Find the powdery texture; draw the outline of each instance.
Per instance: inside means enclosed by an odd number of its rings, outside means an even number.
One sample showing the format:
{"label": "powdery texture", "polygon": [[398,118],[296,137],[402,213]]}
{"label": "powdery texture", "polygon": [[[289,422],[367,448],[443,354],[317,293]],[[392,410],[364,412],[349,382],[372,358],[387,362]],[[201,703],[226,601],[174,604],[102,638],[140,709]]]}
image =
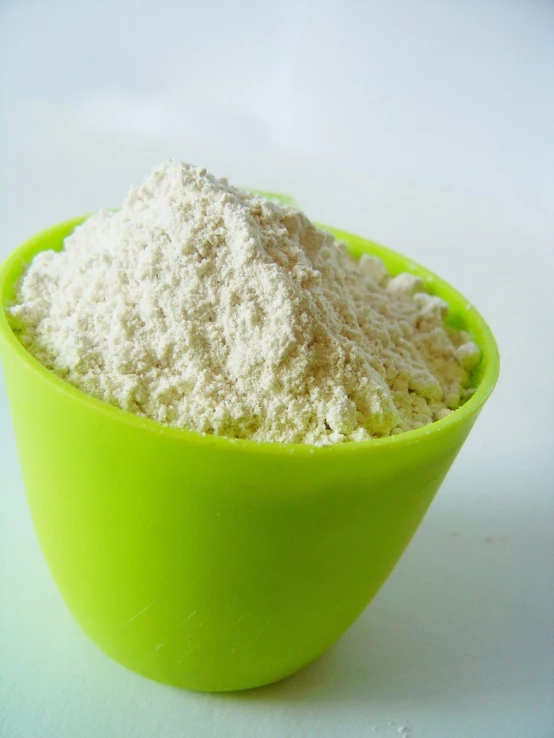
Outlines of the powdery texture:
{"label": "powdery texture", "polygon": [[120,212],[98,212],[67,237],[63,252],[45,251],[35,257],[20,285],[17,302],[10,316],[24,346],[48,368],[86,393],[124,409],[170,425],[227,436],[277,442],[328,443],[372,438],[414,429],[442,417],[466,399],[470,370],[479,360],[479,351],[467,334],[445,327],[446,303],[424,292],[421,280],[406,273],[391,278],[378,258],[363,256],[357,263],[331,234],[315,227],[302,212],[234,188],[200,169],[171,160],[155,169],[140,188],[132,189]]}

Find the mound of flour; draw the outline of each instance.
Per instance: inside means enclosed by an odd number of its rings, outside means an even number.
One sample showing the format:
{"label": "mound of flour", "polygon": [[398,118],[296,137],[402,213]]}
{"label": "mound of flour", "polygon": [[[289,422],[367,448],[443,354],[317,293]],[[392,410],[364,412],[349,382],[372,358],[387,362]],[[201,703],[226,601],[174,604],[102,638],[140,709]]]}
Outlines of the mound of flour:
{"label": "mound of flour", "polygon": [[21,282],[10,320],[25,347],[48,368],[88,394],[129,411],[174,426],[233,437],[278,442],[328,443],[377,437],[414,429],[442,417],[461,403],[469,392],[469,371],[479,360],[479,351],[465,333],[445,327],[446,304],[424,292],[421,280],[406,273],[392,278],[378,259],[365,255],[357,263],[331,234],[317,228],[299,211],[240,190],[198,168],[171,160],[156,168],[138,189],[133,188],[119,212],[100,212],[83,223],[66,239],[64,251],[38,253]]}

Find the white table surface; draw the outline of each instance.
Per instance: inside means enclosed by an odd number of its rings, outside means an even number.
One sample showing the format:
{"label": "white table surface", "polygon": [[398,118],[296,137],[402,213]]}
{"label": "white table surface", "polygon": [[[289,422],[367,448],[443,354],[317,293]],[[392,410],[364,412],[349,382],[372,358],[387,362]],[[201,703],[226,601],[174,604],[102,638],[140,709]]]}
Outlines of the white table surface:
{"label": "white table surface", "polygon": [[84,637],[64,607],[40,553],[26,505],[3,385],[0,380],[0,737],[7,738],[346,738],[398,736],[404,726],[413,738],[550,738],[554,737],[554,237],[554,149],[552,145],[554,45],[554,5],[549,1],[391,0],[387,2],[283,0],[264,15],[253,0],[192,3],[62,0],[4,0],[0,5],[0,148],[0,260],[26,237],[62,219],[120,202],[129,186],[167,155],[203,164],[238,184],[293,193],[312,217],[372,238],[410,255],[451,281],[483,312],[498,338],[502,360],[501,381],[410,547],[377,598],[342,640],[314,665],[285,682],[250,693],[227,696],[194,694],[152,683],[114,664]]}

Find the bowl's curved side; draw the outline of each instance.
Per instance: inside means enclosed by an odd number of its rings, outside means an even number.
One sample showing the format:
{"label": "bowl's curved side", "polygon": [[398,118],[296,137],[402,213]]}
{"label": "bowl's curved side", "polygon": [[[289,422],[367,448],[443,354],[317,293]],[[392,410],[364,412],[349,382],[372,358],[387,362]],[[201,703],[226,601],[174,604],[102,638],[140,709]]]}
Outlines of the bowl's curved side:
{"label": "bowl's curved side", "polygon": [[475,419],[445,428],[442,434],[396,448],[386,447],[371,455],[295,454],[245,454],[217,444],[193,445],[173,437],[147,433],[131,424],[120,424],[44,382],[12,353],[3,363],[28,501],[42,550],[67,605],[89,637],[116,660],[143,675],[175,685],[204,690],[235,690],[262,685],[291,674],[326,650],[360,614],[389,575],[416,530]]}
{"label": "bowl's curved side", "polygon": [[[350,452],[232,441],[165,428],[104,405],[62,382],[32,359],[14,336],[2,311],[0,315],[0,346],[13,421],[31,513],[48,565],[68,606],[86,633],[110,656],[138,673],[170,684],[204,690],[236,690],[266,684],[293,673],[327,649],[359,615],[389,575],[410,540],[477,417],[482,402],[456,413],[458,420],[409,433],[407,442],[346,444],[354,447]],[[41,248],[57,245],[78,221],[72,221],[29,243],[1,269],[2,299],[7,300],[23,265]]]}

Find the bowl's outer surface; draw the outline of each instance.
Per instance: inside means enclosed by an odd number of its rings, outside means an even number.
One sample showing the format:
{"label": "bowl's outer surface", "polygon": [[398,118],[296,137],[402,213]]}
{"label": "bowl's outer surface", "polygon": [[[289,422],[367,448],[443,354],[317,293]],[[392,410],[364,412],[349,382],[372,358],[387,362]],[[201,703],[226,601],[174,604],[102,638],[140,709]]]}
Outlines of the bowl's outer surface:
{"label": "bowl's outer surface", "polygon": [[[393,273],[408,269],[424,276],[430,289],[449,301],[454,323],[468,328],[484,350],[476,394],[462,409],[434,425],[387,439],[322,448],[241,442],[172,429],[112,408],[72,388],[43,367],[27,353],[9,327],[4,310],[0,310],[0,348],[19,453],[31,513],[46,560],[69,609],[92,640],[118,662],[143,675],[170,684],[201,690],[233,690],[263,685],[293,673],[328,649],[360,614],[389,575],[413,535],[495,383],[498,372],[498,356],[493,337],[479,314],[453,289],[411,261],[357,237],[337,232],[357,254],[366,251],[379,254]],[[0,270],[0,291],[3,307],[13,300],[14,287],[23,268],[40,249],[59,249],[80,218],[40,234],[17,250]]]}

